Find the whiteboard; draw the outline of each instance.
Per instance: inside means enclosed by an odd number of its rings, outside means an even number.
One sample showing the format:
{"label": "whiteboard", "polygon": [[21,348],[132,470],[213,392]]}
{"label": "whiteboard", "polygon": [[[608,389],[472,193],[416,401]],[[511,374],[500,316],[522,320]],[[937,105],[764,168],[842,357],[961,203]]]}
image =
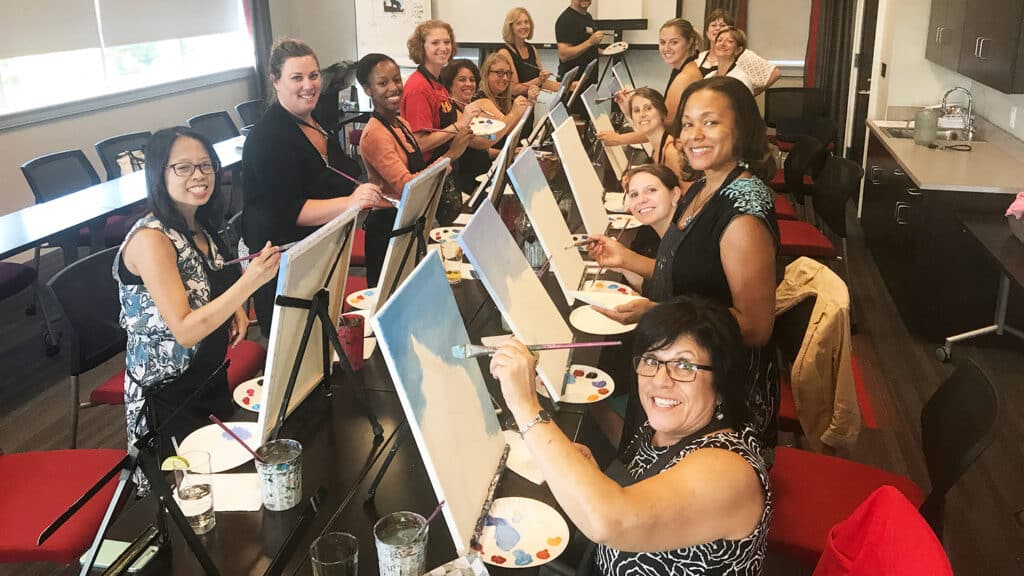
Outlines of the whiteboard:
{"label": "whiteboard", "polygon": [[408,57],[406,41],[418,23],[431,18],[431,0],[354,0],[357,25],[356,29],[358,58],[370,53],[382,53],[392,57],[400,66],[411,67],[416,66]]}
{"label": "whiteboard", "polygon": [[[533,44],[555,44],[555,22],[560,14],[570,5],[567,0],[446,0],[431,0],[432,12],[436,18],[444,20],[453,26],[458,43],[502,44],[501,29],[508,9],[519,6],[526,8],[533,18],[535,25]],[[631,18],[648,18],[648,30],[624,31],[624,40],[631,43],[656,45],[658,41],[658,32],[663,23],[676,17],[676,3],[671,0],[594,0],[589,12],[597,19],[622,19],[624,14],[632,14]],[[357,0],[357,4],[368,2],[376,3],[383,0]],[[403,37],[401,54],[405,54],[404,42],[408,35],[407,31]],[[637,9],[643,7],[642,13]]]}

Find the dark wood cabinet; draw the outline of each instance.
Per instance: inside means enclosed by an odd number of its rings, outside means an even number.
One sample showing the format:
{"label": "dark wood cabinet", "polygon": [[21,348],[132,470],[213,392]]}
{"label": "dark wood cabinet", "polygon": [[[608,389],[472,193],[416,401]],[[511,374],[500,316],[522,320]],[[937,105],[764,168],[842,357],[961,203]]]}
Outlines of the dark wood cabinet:
{"label": "dark wood cabinet", "polygon": [[926,57],[930,60],[1004,93],[1024,93],[1024,63],[1020,62],[1024,29],[1024,0],[973,0],[969,3],[965,0],[933,0],[932,5],[926,51]]}
{"label": "dark wood cabinet", "polygon": [[866,160],[861,223],[866,242],[886,286],[908,329],[917,334],[934,341],[940,341],[947,336],[983,325],[991,320],[997,278],[977,244],[966,237],[956,213],[972,211],[994,212],[1004,209],[1009,200],[1006,195],[925,190],[920,190],[873,132],[869,138]]}

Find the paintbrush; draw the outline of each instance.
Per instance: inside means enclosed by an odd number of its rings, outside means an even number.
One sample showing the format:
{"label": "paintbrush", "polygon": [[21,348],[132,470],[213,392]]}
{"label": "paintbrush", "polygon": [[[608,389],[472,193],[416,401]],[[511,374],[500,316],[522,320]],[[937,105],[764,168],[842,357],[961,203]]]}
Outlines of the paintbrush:
{"label": "paintbrush", "polygon": [[[453,97],[449,97],[450,100],[455,103],[464,106],[469,106],[470,104],[461,100],[457,99]],[[492,118],[496,117],[493,114],[486,110],[480,109],[480,112]]]}
{"label": "paintbrush", "polygon": [[[224,265],[234,264],[249,261],[261,255],[263,251],[260,251],[247,256],[234,259],[225,262]],[[280,252],[284,252],[298,243],[297,241],[295,242],[288,243],[280,247]]]}
{"label": "paintbrush", "polygon": [[[614,238],[616,242],[620,239],[626,230],[628,226],[628,221]],[[605,271],[605,267],[600,267],[597,272],[594,276],[594,281],[596,281],[601,275]]]}
{"label": "paintbrush", "polygon": [[212,414],[209,414],[209,419],[216,424],[240,444],[253,456],[255,460],[266,465],[266,461],[261,457],[233,431],[228,427],[216,416]]}
{"label": "paintbrush", "polygon": [[441,500],[437,505],[431,514],[427,517],[423,526],[418,530],[416,534],[412,539],[414,541],[418,539],[427,529],[430,524],[436,517],[446,502],[445,500]]}
{"label": "paintbrush", "polygon": [[596,240],[588,237],[587,238],[583,238],[573,242],[565,246],[564,249],[567,250],[584,246],[596,241]]}
{"label": "paintbrush", "polygon": [[[594,342],[543,344],[527,345],[528,350],[536,352],[545,350],[568,349],[600,347],[618,346],[623,343],[620,341],[604,341],[600,342]],[[499,348],[472,344],[452,346],[452,354],[457,359],[465,359],[494,354]]]}
{"label": "paintbrush", "polygon": [[[595,99],[595,104],[599,104],[610,101],[615,99],[615,95],[612,96]],[[625,92],[628,93],[634,92],[640,88],[635,88],[631,89],[625,89]],[[647,86],[642,86],[641,88],[645,88]]]}
{"label": "paintbrush", "polygon": [[333,167],[329,165],[326,165],[327,168],[333,172],[347,179],[358,186],[365,183],[348,174]]}
{"label": "paintbrush", "polygon": [[423,131],[432,132],[436,132],[454,134],[458,134],[458,131],[455,131],[444,128],[442,129],[426,128],[422,128]]}
{"label": "paintbrush", "polygon": [[550,267],[551,259],[548,257],[536,273],[538,278],[543,276],[547,272]]}

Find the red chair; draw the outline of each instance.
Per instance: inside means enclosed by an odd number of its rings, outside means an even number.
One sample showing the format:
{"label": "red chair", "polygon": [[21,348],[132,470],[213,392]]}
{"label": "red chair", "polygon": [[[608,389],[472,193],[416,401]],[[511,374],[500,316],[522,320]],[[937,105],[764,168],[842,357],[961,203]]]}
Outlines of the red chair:
{"label": "red chair", "polygon": [[952,568],[941,543],[916,509],[898,490],[891,486],[882,486],[876,490],[854,510],[851,515],[830,529],[824,551],[812,576],[953,576]]}
{"label": "red chair", "polygon": [[783,196],[776,194],[774,200],[774,206],[776,218],[778,220],[794,220],[798,219],[796,208],[790,201]]}
{"label": "red chair", "polygon": [[366,265],[365,240],[365,232],[361,227],[357,227],[355,232],[350,260],[350,266],[362,267]]}
{"label": "red chair", "polygon": [[53,521],[126,456],[124,450],[91,449],[87,450],[62,450],[6,454],[0,454],[0,478],[4,478],[0,494],[0,562],[45,562],[71,563],[88,548],[97,531],[117,485],[116,475],[86,505],[41,546],[37,545],[38,537]]}
{"label": "red chair", "polygon": [[901,492],[917,507],[941,540],[945,495],[991,442],[991,432],[998,413],[998,400],[995,389],[985,375],[970,361],[962,365],[946,380],[926,403],[921,413],[922,447],[932,489],[928,496],[909,478],[852,461],[779,446],[775,452],[775,462],[770,474],[775,506],[774,516],[768,538],[771,552],[792,558],[809,566],[814,565],[822,554],[830,528],[847,516],[877,488],[889,484]]}

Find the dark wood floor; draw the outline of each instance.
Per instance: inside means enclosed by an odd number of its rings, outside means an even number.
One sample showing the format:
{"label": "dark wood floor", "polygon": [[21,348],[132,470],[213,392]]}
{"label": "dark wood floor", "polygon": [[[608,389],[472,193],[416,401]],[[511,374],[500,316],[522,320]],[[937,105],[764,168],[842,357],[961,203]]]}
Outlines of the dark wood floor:
{"label": "dark wood floor", "polygon": [[[952,370],[952,364],[941,364],[932,356],[936,343],[924,341],[908,333],[859,234],[859,227],[853,222],[850,243],[851,287],[858,324],[854,345],[880,429],[864,430],[850,458],[906,475],[927,488],[927,476],[920,447],[919,414],[924,402]],[[1024,528],[1015,522],[1014,513],[1024,507],[1024,357],[1021,348],[1003,348],[1004,342],[988,340],[981,347],[965,346],[955,349],[955,359],[973,358],[1000,389],[1002,408],[995,442],[950,493],[947,500],[945,545],[958,576],[1024,574]],[[66,447],[68,439],[68,388],[66,376],[66,357],[44,358],[36,319],[22,314],[31,299],[27,292],[0,303],[0,324],[4,335],[0,341],[0,447],[8,452]],[[119,407],[101,407],[83,411],[80,429],[81,447],[119,447],[124,445],[123,413]],[[0,575],[31,576],[57,573],[59,566],[37,564],[0,567]],[[83,394],[122,366],[123,355],[83,377]],[[54,273],[59,257],[55,254],[46,259],[43,276]]]}

